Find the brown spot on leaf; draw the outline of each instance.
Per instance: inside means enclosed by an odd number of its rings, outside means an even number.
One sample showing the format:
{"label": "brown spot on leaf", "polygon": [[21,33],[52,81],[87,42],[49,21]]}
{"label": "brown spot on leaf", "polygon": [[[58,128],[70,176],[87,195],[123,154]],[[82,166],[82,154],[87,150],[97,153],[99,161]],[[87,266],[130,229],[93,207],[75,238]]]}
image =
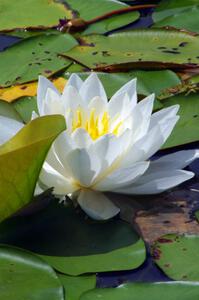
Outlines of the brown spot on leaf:
{"label": "brown spot on leaf", "polygon": [[157,241],[160,243],[173,243],[173,240],[165,238],[159,238]]}

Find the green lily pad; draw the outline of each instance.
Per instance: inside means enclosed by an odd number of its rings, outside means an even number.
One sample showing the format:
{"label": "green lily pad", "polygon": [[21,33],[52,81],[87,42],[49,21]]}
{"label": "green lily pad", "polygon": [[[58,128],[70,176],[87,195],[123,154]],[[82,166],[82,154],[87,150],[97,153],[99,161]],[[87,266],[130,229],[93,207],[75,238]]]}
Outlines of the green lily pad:
{"label": "green lily pad", "polygon": [[0,177],[0,197],[3,201],[0,201],[0,221],[8,217],[24,206],[32,200],[35,187],[43,162],[50,147],[55,138],[65,129],[65,119],[61,116],[55,115],[53,116],[49,116],[38,118],[34,120],[26,126],[22,128],[18,134],[0,147],[0,168],[1,172]]}
{"label": "green lily pad", "polygon": [[199,222],[199,210],[195,212],[195,215],[198,222]]}
{"label": "green lily pad", "polygon": [[25,123],[27,123],[31,120],[32,114],[33,111],[38,112],[37,105],[37,101],[36,97],[23,97],[17,100],[18,101],[13,102],[12,106],[14,107],[16,111],[20,116]]}
{"label": "green lily pad", "polygon": [[102,21],[91,24],[82,34],[82,35],[95,34],[103,34],[108,32],[119,28],[129,24],[135,21],[139,18],[139,12],[135,11],[131,12],[130,12],[119,15],[115,15],[111,17],[107,18]]}
{"label": "green lily pad", "polygon": [[174,30],[152,29],[148,29],[146,30],[136,30],[118,33],[107,36],[94,35],[83,37],[80,41],[81,44],[62,54],[91,69],[96,70],[109,71],[113,72],[117,70],[126,70],[134,68],[148,68],[152,69],[163,68],[175,68],[194,67],[199,64],[198,47],[199,49],[199,37],[190,35],[190,34]]}
{"label": "green lily pad", "polygon": [[166,0],[162,0],[159,4],[154,13],[153,14],[153,18],[154,22],[158,22],[169,16],[171,16],[177,13],[178,13],[182,12],[188,8],[190,8],[198,4],[198,1],[196,0],[179,0],[175,1],[171,0],[164,1]]}
{"label": "green lily pad", "polygon": [[159,238],[152,246],[151,249],[152,255],[156,264],[163,270],[166,275],[175,280],[192,281],[199,281],[199,250],[198,252],[199,244],[199,236],[193,235],[185,235],[179,236],[175,234],[169,234]]}
{"label": "green lily pad", "polygon": [[7,245],[0,245],[0,263],[1,267],[0,276],[0,291],[1,299],[6,300],[20,300],[24,299],[33,300],[35,299],[40,300],[64,300],[63,288],[56,274],[52,268],[41,259],[33,254],[23,250],[6,246]]}
{"label": "green lily pad", "polygon": [[71,206],[67,207],[54,201],[48,207],[33,215],[17,217],[7,220],[0,225],[0,242],[13,245],[30,250],[38,254],[54,268],[60,272],[71,275],[78,275],[83,273],[109,271],[133,269],[138,267],[144,262],[146,253],[144,243],[129,224],[120,220],[114,219],[107,222],[101,223],[86,219],[84,215],[77,213]]}
{"label": "green lily pad", "polygon": [[80,300],[92,300],[96,299],[105,300],[139,300],[159,300],[160,298],[163,300],[176,300],[178,299],[183,300],[187,300],[189,299],[194,300],[198,300],[199,290],[199,283],[193,282],[157,282],[155,283],[134,283],[124,284],[116,288],[97,289],[84,293],[80,298]]}
{"label": "green lily pad", "polygon": [[0,115],[3,116],[13,119],[17,120],[18,121],[22,121],[22,119],[20,115],[21,114],[18,114],[12,104],[0,100]]}
{"label": "green lily pad", "polygon": [[199,33],[198,17],[199,13],[199,6],[195,6],[188,9],[186,10],[177,14],[172,14],[174,15],[169,16],[158,22],[157,21],[153,27],[162,27],[169,26],[174,27],[180,29],[185,29],[190,31]]}
{"label": "green lily pad", "polygon": [[24,83],[38,79],[38,75],[41,74],[48,77],[56,72],[65,68],[70,65],[71,61],[70,60],[61,58],[58,54],[60,52],[66,51],[75,46],[77,42],[70,34],[66,34],[54,35],[42,35],[33,37],[25,40],[11,47],[4,52],[0,53],[0,67],[1,71],[0,78],[0,86],[4,87],[16,84]]}
{"label": "green lily pad", "polygon": [[80,297],[83,293],[95,288],[96,284],[96,275],[92,275],[74,276],[70,276],[63,274],[58,274],[58,276],[61,282],[64,287],[67,300],[79,300]]}
{"label": "green lily pad", "polygon": [[50,27],[58,25],[60,19],[66,17],[71,19],[71,13],[69,9],[63,4],[65,3],[60,3],[54,0],[22,0],[18,1],[6,0],[1,0],[0,3],[1,18],[0,19],[0,31],[9,30],[17,28],[42,27]]}
{"label": "green lily pad", "polygon": [[163,148],[167,148],[185,144],[187,143],[194,142],[199,140],[199,129],[198,131],[199,123],[199,95],[197,94],[192,94],[194,93],[188,95],[182,94],[171,97],[162,101],[162,103],[164,107],[168,107],[172,105],[179,104],[180,108],[179,112],[180,118],[170,136],[164,145]]}
{"label": "green lily pad", "polygon": [[[147,96],[154,92],[158,96],[161,92],[163,90],[181,83],[179,77],[173,72],[169,70],[155,71],[150,71],[134,70],[136,71],[131,71],[127,73],[96,73],[102,82],[106,91],[108,98],[109,98],[120,88],[126,83],[132,79],[137,77],[137,91],[139,95]],[[90,73],[78,73],[79,77],[80,76],[84,81]],[[71,75],[70,70],[70,66],[65,75],[66,79]]]}

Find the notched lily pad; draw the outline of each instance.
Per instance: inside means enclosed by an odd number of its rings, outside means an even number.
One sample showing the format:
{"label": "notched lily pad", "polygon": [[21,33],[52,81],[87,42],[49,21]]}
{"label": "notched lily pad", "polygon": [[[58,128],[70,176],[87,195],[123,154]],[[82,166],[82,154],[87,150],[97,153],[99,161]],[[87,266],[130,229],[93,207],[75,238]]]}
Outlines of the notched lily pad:
{"label": "notched lily pad", "polygon": [[[134,68],[148,68],[152,69],[165,68],[181,69],[186,67],[193,68],[198,66],[199,62],[198,50],[199,46],[199,37],[190,35],[187,33],[180,32],[175,30],[163,30],[149,29],[147,30],[136,30],[114,34],[107,36],[93,35],[84,37],[79,40],[80,45],[64,53],[62,52],[63,55],[72,59],[91,69],[101,71],[107,71],[112,72],[117,71],[128,70]],[[142,46],[147,44],[147,47]]]}
{"label": "notched lily pad", "polygon": [[0,67],[1,71],[0,78],[0,87],[7,87],[12,85],[21,84],[27,82],[33,81],[38,79],[38,75],[41,74],[48,77],[60,70],[64,69],[71,64],[71,61],[59,56],[58,53],[69,49],[77,45],[77,41],[69,34],[61,34],[57,35],[42,35],[33,37],[25,40],[15,45],[8,49],[4,52],[0,53]]}
{"label": "notched lily pad", "polygon": [[57,270],[63,273],[73,275],[78,275],[83,273],[132,269],[137,267],[142,264],[145,259],[145,248],[144,243],[129,224],[119,220],[114,219],[104,223],[100,223],[85,219],[84,214],[77,213],[72,207],[66,207],[62,204],[57,204],[56,200],[43,210],[33,215],[26,217],[18,217],[8,220],[0,225],[0,242],[10,244],[30,250],[38,254],[42,257],[52,266]]}
{"label": "notched lily pad", "polygon": [[62,285],[53,269],[41,259],[37,256],[29,252],[19,249],[13,247],[9,247],[5,245],[0,245],[0,263],[1,267],[0,276],[0,291],[1,299],[6,300],[20,300],[24,299],[51,300],[64,300],[64,296],[63,289]]}
{"label": "notched lily pad", "polygon": [[189,299],[194,300],[198,300],[199,290],[199,284],[195,282],[175,282],[166,282],[144,283],[130,283],[121,285],[116,288],[94,289],[83,294],[80,298],[80,300],[92,300],[96,299],[107,300],[130,300],[128,299],[135,300],[159,300],[160,298],[163,300],[178,300],[176,299],[187,300]]}
{"label": "notched lily pad", "polygon": [[195,235],[183,235],[179,236],[175,234],[169,234],[159,238],[151,247],[151,252],[155,262],[164,272],[168,276],[172,279],[176,280],[191,281],[199,281],[199,236]]}
{"label": "notched lily pad", "polygon": [[1,18],[0,19],[0,31],[4,31],[11,30],[17,28],[23,28],[40,27],[38,28],[50,27],[58,25],[60,19],[66,17],[70,19],[72,15],[70,10],[64,4],[64,2],[59,2],[55,0],[22,0],[18,1],[6,0],[1,0],[0,3]]}

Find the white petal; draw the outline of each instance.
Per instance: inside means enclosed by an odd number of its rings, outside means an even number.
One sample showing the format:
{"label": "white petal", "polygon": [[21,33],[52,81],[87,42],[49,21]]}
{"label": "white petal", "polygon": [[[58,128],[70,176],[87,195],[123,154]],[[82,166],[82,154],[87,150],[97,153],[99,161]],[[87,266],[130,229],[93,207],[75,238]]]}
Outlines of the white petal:
{"label": "white petal", "polygon": [[42,76],[39,76],[37,92],[37,104],[38,110],[40,115],[43,115],[43,105],[47,91],[47,89],[52,89],[57,95],[61,95],[59,93],[53,84],[46,78]]}
{"label": "white petal", "polygon": [[89,103],[94,97],[98,96],[102,98],[106,101],[107,101],[107,97],[105,91],[101,82],[97,76],[96,73],[91,73],[87,79],[85,80],[80,89],[80,92],[79,92],[85,103]]}
{"label": "white petal", "polygon": [[131,118],[132,118],[132,136],[133,142],[134,142],[143,137],[147,132],[149,127],[151,115],[153,107],[154,99],[155,94],[151,94],[151,95],[147,97],[138,103],[133,110]]}
{"label": "white petal", "polygon": [[32,111],[31,120],[33,120],[39,117],[39,115],[34,111]]}
{"label": "white petal", "polygon": [[132,108],[136,105],[137,101],[136,84],[136,79],[133,79],[120,88],[111,98],[108,104],[108,108],[110,116],[112,117],[116,115],[116,114],[120,112],[120,109],[123,105],[122,100],[125,96],[127,94],[130,100]]}
{"label": "white petal", "polygon": [[178,116],[177,116],[170,119],[169,119],[162,123],[157,123],[157,125],[152,128],[148,133],[135,143],[135,146],[139,149],[140,149],[144,150],[145,154],[141,159],[145,160],[149,158],[160,149],[171,133],[175,125],[179,118]]}
{"label": "white petal", "polygon": [[72,138],[76,148],[89,148],[90,144],[92,143],[92,139],[86,130],[82,128],[78,128],[72,133],[71,138]]}
{"label": "white petal", "polygon": [[49,188],[53,187],[54,188],[53,193],[59,195],[64,195],[75,192],[78,188],[74,185],[72,183],[72,181],[71,181],[57,172],[51,167],[46,163],[44,163],[43,167],[40,174],[39,178],[42,184]]}
{"label": "white petal", "polygon": [[76,88],[70,85],[67,85],[65,88],[61,97],[61,101],[63,104],[65,110],[71,110],[69,111],[77,110],[78,107],[83,105],[83,103],[82,99],[79,94]]}
{"label": "white petal", "polygon": [[[61,101],[61,97],[53,90],[48,88],[46,94],[45,99],[43,103],[43,114],[46,115],[56,114],[60,114],[64,115],[65,112],[64,109],[63,105]],[[41,116],[41,113],[40,114]]]}
{"label": "white petal", "polygon": [[178,111],[180,106],[178,105],[174,105],[167,108],[163,109],[155,113],[151,116],[150,127],[150,129],[154,127],[158,122],[164,122],[167,120],[165,119],[170,119],[176,115]]}
{"label": "white petal", "polygon": [[40,194],[44,192],[44,191],[37,182],[34,193],[34,196],[38,196]]}
{"label": "white petal", "polygon": [[13,119],[2,116],[0,116],[0,124],[1,128],[0,133],[0,144],[2,144],[4,143],[14,136],[24,125],[22,122],[19,122]]}
{"label": "white petal", "polygon": [[145,174],[134,184],[125,188],[121,189],[118,190],[118,192],[126,194],[157,194],[169,189],[170,189],[190,179],[194,176],[194,173],[182,170],[171,170],[169,171],[165,171],[153,173],[146,175]]}
{"label": "white petal", "polygon": [[76,74],[74,72],[69,78],[67,84],[68,85],[72,86],[78,91],[81,87],[83,83],[82,79]]}
{"label": "white petal", "polygon": [[92,99],[88,105],[89,112],[90,111],[94,109],[96,115],[101,115],[106,111],[107,101],[102,98],[98,96],[97,96],[93,98]]}
{"label": "white petal", "polygon": [[151,172],[157,172],[163,170],[182,169],[189,165],[190,164],[196,159],[199,158],[199,150],[182,150],[184,151],[180,151],[167,155],[166,155],[158,159],[151,162],[150,169]]}
{"label": "white petal", "polygon": [[92,181],[97,174],[99,173],[101,166],[100,162],[97,156],[90,153],[84,149],[75,149],[68,154],[64,163],[64,166],[68,169],[70,169],[70,171],[74,179],[82,186],[83,186],[87,187],[91,185]]}
{"label": "white petal", "polygon": [[94,189],[101,191],[113,191],[118,188],[131,184],[137,180],[141,175],[143,175],[149,166],[150,162],[140,162],[136,163],[130,167],[124,168],[120,168],[108,176],[106,177],[94,186]]}
{"label": "white petal", "polygon": [[68,174],[61,163],[55,151],[54,146],[55,145],[52,145],[48,153],[45,161],[49,164],[52,168],[63,176],[66,177],[68,176]]}
{"label": "white petal", "polygon": [[78,202],[82,209],[92,218],[98,220],[106,220],[113,217],[119,213],[119,208],[117,207],[102,193],[90,190],[82,190],[78,198]]}

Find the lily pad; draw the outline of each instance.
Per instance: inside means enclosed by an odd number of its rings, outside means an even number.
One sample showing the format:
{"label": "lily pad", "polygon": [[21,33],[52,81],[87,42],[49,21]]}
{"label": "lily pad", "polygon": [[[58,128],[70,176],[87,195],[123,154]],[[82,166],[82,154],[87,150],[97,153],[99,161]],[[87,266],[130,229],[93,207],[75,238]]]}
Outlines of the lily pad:
{"label": "lily pad", "polygon": [[33,299],[42,300],[64,300],[64,295],[62,286],[56,274],[52,268],[41,259],[33,254],[23,250],[6,246],[7,245],[0,245],[0,263],[1,267],[0,276],[0,291],[1,299],[6,300],[20,300],[24,299],[35,300]]}
{"label": "lily pad", "polygon": [[35,187],[43,162],[50,147],[55,138],[65,129],[65,119],[61,116],[56,115],[52,116],[48,116],[35,119],[21,130],[16,136],[0,147],[0,168],[1,172],[0,177],[0,197],[3,201],[0,201],[0,221],[1,221],[17,211],[31,201],[32,199]]}
{"label": "lily pad", "polygon": [[77,42],[71,35],[67,34],[61,34],[57,35],[43,35],[37,36],[24,40],[8,49],[4,52],[0,53],[0,67],[1,71],[0,78],[0,86],[5,87],[17,84],[33,81],[38,79],[38,75],[41,74],[48,77],[60,70],[64,69],[71,64],[71,60],[61,58],[58,54],[60,52],[66,51],[75,46]]}
{"label": "lily pad", "polygon": [[[161,92],[163,90],[181,83],[179,77],[173,72],[169,70],[156,71],[152,71],[134,70],[136,71],[131,71],[127,73],[97,73],[98,76],[102,82],[104,86],[107,93],[108,99],[120,88],[126,83],[132,79],[137,77],[137,91],[139,95],[147,96],[154,92],[158,96]],[[90,73],[78,73],[79,77],[80,76],[84,81]],[[65,75],[67,79],[72,74],[69,72],[70,66]]]}
{"label": "lily pad", "polygon": [[154,13],[153,14],[153,20],[156,22],[160,21],[166,17],[174,15],[174,14],[182,12],[188,8],[193,7],[193,6],[198,4],[198,0],[179,0],[175,1],[171,0],[164,1],[166,0],[162,0],[159,4]]}
{"label": "lily pad", "polygon": [[[31,96],[36,96],[37,92],[38,81],[34,81],[29,83],[18,85],[0,89],[0,99],[5,101],[8,102],[12,102],[17,99],[22,97]],[[63,92],[64,87],[66,83],[66,79],[62,78],[63,77],[59,77],[51,81],[60,92]]]}
{"label": "lily pad", "polygon": [[16,111],[20,116],[22,120],[26,123],[27,123],[31,120],[32,116],[32,112],[34,111],[38,114],[37,101],[36,97],[23,97],[19,99],[12,104]]}
{"label": "lily pad", "polygon": [[158,22],[157,21],[153,27],[162,27],[169,26],[174,27],[180,29],[185,29],[190,31],[199,33],[198,17],[199,13],[199,6],[195,6],[191,8],[177,14],[172,14],[174,15],[169,16]]}
{"label": "lily pad", "polygon": [[124,284],[115,288],[97,289],[84,293],[80,298],[80,300],[91,300],[95,299],[108,300],[130,300],[128,299],[135,300],[160,300],[160,296],[162,300],[176,300],[178,299],[183,300],[187,300],[189,299],[194,300],[198,300],[199,290],[199,283],[193,282],[157,282],[155,283],[134,283]]}
{"label": "lily pad", "polygon": [[[108,36],[94,35],[84,37],[80,40],[80,44],[67,52],[63,53],[62,54],[91,69],[96,70],[108,71],[113,72],[119,70],[126,70],[134,68],[148,68],[152,69],[163,68],[179,68],[196,67],[199,63],[198,49],[199,47],[199,37],[190,35],[190,34],[174,30],[152,29],[145,30],[135,30],[127,32],[117,33]],[[143,46],[147,44],[147,48]]]}
{"label": "lily pad", "polygon": [[63,286],[64,286],[66,298],[68,300],[79,300],[80,296],[85,292],[89,290],[94,289],[96,285],[96,275],[92,275],[74,276],[70,276],[63,274],[58,274],[58,276]]}
{"label": "lily pad", "polygon": [[0,100],[0,115],[3,116],[13,119],[17,120],[18,121],[22,121],[22,119],[18,113],[11,104],[5,102]]}
{"label": "lily pad", "polygon": [[48,207],[33,215],[17,217],[7,220],[0,225],[0,242],[10,244],[30,250],[38,254],[54,268],[60,272],[71,275],[78,275],[83,273],[109,271],[124,270],[137,268],[144,262],[146,253],[144,243],[129,224],[120,220],[114,219],[107,222],[101,223],[86,219],[84,215],[75,211],[71,206],[67,207],[54,201]]}
{"label": "lily pad", "polygon": [[198,131],[199,125],[199,95],[197,94],[193,94],[193,93],[189,95],[182,94],[171,97],[162,101],[162,103],[164,107],[168,107],[172,105],[179,104],[180,108],[179,112],[180,118],[170,136],[164,145],[163,148],[167,148],[185,144],[188,143],[194,142],[199,140],[199,129]]}
{"label": "lily pad", "polygon": [[54,0],[22,0],[18,1],[6,0],[1,0],[0,3],[1,18],[0,19],[0,31],[11,30],[17,28],[22,28],[39,27],[41,28],[46,27],[50,27],[58,25],[60,19],[66,17],[71,19],[71,12],[64,4]]}
{"label": "lily pad", "polygon": [[159,238],[152,246],[151,249],[152,255],[156,264],[163,270],[166,275],[175,280],[192,281],[199,281],[199,254],[198,250],[199,246],[199,236],[193,235],[183,235],[179,236],[175,234],[169,234]]}

